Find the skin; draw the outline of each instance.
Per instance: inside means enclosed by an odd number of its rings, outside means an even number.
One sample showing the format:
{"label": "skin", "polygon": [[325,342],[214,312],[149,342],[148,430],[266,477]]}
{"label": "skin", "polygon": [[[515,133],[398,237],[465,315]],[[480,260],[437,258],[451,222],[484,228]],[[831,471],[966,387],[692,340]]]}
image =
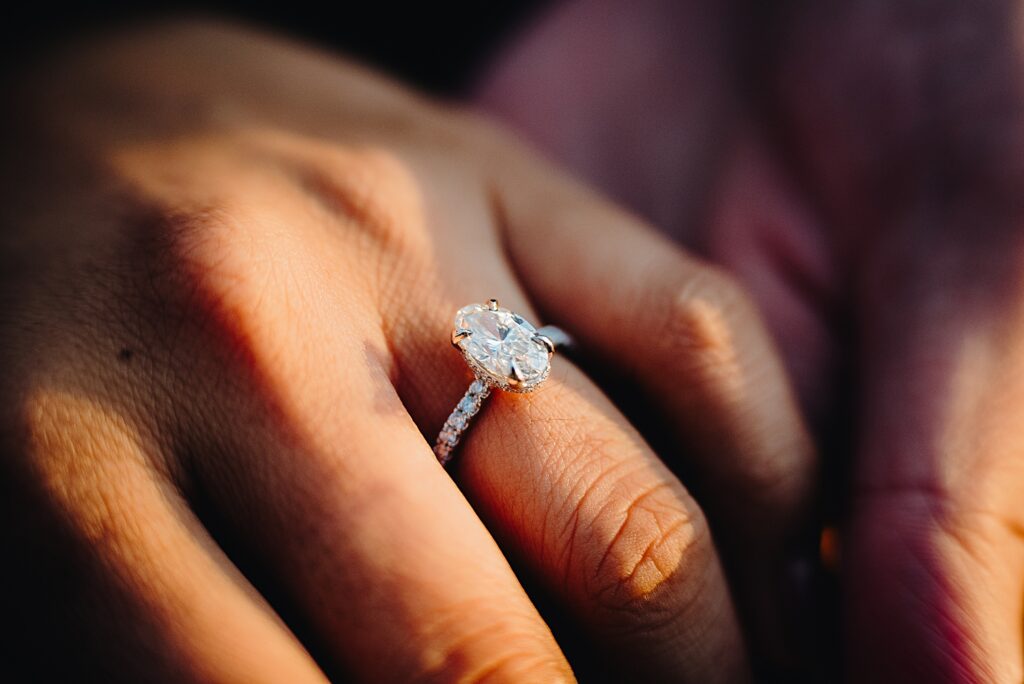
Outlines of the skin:
{"label": "skin", "polygon": [[[1024,381],[1024,290],[1021,286],[1024,134],[1024,24],[1020,4],[851,0],[839,2],[743,3],[583,0],[564,4],[524,37],[495,67],[479,92],[480,103],[539,141],[550,153],[738,276],[759,304],[811,422],[829,441],[822,459],[834,477],[826,506],[839,524],[842,660],[827,670],[852,681],[1019,682],[1024,678]],[[660,121],[674,121],[678,137],[666,139]],[[573,45],[573,59],[560,59],[557,45]],[[559,83],[588,83],[587,89],[559,88]]]}
{"label": "skin", "polygon": [[[752,304],[730,277],[669,243],[640,221],[534,156],[522,143],[476,116],[428,102],[350,64],[259,33],[203,22],[157,26],[77,45],[24,72],[5,115],[0,298],[0,507],[0,613],[16,638],[3,641],[3,664],[16,679],[159,681],[567,681],[573,678],[562,644],[575,639],[606,668],[649,680],[744,681],[749,674],[742,618],[769,604],[784,576],[787,545],[799,532],[816,481],[813,449],[772,344]],[[666,453],[656,453],[596,384],[569,360],[557,356],[549,382],[534,395],[495,395],[464,442],[452,472],[439,468],[429,443],[470,380],[464,362],[446,343],[455,309],[492,296],[536,322],[556,321],[576,336],[587,357],[614,364],[665,420]],[[683,453],[702,485],[699,503],[670,468]],[[722,556],[759,570],[726,574]],[[544,618],[568,621],[556,641]],[[706,505],[720,516],[709,526]]]}

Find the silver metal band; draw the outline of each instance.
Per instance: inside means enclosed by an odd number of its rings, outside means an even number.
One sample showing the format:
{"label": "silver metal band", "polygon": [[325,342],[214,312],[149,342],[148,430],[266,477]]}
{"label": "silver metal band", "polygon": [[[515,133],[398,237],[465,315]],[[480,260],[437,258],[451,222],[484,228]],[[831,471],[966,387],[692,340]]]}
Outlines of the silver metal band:
{"label": "silver metal band", "polygon": [[452,453],[473,418],[479,411],[490,394],[490,389],[481,379],[475,379],[470,385],[465,394],[446,421],[437,439],[433,449],[436,456],[441,465],[445,466],[451,458]]}
{"label": "silver metal band", "polygon": [[556,326],[550,325],[539,327],[537,332],[551,341],[556,348],[570,350],[574,345],[574,340],[569,334]]}

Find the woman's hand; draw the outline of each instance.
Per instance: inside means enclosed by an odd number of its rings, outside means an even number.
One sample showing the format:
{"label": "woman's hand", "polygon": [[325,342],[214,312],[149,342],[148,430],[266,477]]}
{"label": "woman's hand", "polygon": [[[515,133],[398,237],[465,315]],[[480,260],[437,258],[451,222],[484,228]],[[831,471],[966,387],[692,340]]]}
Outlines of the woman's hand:
{"label": "woman's hand", "polygon": [[[775,619],[786,542],[798,528],[814,476],[811,449],[775,355],[747,300],[727,277],[675,249],[644,226],[549,168],[481,120],[425,102],[350,65],[262,35],[210,25],[174,25],[80,46],[25,74],[4,128],[0,350],[4,373],[0,381],[2,616],[18,633],[4,662],[31,677],[315,682],[327,675],[377,681],[447,680],[556,681],[572,678],[566,658],[506,558],[612,662],[636,679],[741,680],[747,668],[740,618]],[[531,396],[495,396],[462,445],[451,480],[431,454],[430,441],[470,380],[464,362],[447,344],[451,316],[459,306],[492,297],[538,321],[538,313],[572,331],[584,352],[624,372],[665,414],[676,446],[659,457],[591,380],[559,356],[546,386]],[[662,460],[685,463],[713,517],[714,537],[702,509]],[[736,580],[730,589],[719,550]]]}

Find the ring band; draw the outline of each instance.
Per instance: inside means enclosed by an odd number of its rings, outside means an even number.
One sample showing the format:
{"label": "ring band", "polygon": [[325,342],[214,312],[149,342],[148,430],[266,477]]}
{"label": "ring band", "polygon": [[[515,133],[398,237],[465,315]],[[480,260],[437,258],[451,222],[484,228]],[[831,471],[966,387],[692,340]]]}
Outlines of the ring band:
{"label": "ring band", "polygon": [[537,389],[549,375],[550,361],[557,347],[571,346],[572,341],[569,335],[557,327],[547,326],[537,329],[518,314],[500,307],[494,298],[486,304],[472,304],[462,308],[456,314],[451,339],[452,345],[462,353],[475,378],[445,423],[438,436],[433,450],[442,466],[446,465],[473,418],[494,389],[517,393],[528,393]]}

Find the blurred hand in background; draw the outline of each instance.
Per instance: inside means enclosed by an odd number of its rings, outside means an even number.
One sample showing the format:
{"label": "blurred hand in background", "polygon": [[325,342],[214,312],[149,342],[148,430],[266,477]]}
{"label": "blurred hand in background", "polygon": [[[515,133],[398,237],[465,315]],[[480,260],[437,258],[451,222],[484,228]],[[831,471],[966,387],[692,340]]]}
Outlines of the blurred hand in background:
{"label": "blurred hand in background", "polygon": [[896,0],[767,3],[584,0],[560,4],[502,58],[482,86],[479,102],[511,123],[576,172],[736,274],[758,302],[825,449],[825,469],[833,476],[823,508],[840,522],[844,663],[853,679],[862,681],[1019,682],[1024,676],[1024,259],[1024,10],[1019,2],[915,2]]}

